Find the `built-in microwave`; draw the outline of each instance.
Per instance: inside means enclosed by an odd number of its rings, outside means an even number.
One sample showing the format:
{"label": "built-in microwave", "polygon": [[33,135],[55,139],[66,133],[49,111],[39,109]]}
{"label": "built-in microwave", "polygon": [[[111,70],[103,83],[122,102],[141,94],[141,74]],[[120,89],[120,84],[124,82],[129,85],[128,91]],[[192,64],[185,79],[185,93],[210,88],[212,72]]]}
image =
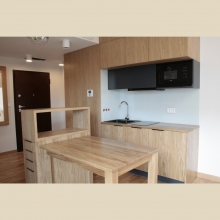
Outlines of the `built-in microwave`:
{"label": "built-in microwave", "polygon": [[192,60],[186,60],[184,61],[180,61],[167,63],[157,64],[156,67],[156,87],[159,88],[163,88],[182,87],[188,87],[199,88],[199,84],[200,78],[199,80],[200,65],[198,61]]}

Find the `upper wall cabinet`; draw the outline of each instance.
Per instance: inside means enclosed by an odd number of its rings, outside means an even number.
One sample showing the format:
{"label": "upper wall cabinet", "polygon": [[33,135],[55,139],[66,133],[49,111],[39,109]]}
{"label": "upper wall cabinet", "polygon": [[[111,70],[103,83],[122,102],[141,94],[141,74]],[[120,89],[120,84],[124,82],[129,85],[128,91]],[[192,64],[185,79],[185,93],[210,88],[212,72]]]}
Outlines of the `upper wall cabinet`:
{"label": "upper wall cabinet", "polygon": [[103,43],[100,44],[100,67],[108,69],[110,68],[119,67],[138,64],[145,64],[149,62],[158,62],[166,60],[167,61],[171,61],[184,60],[192,58],[198,61],[200,60],[200,37],[125,37]]}
{"label": "upper wall cabinet", "polygon": [[200,59],[200,38],[198,37],[150,37],[149,40],[149,61],[156,61],[170,59],[187,59],[191,58],[196,60],[199,61]]}
{"label": "upper wall cabinet", "polygon": [[113,40],[106,43],[104,43],[100,44],[100,67],[103,68],[117,67],[120,66],[125,65],[125,38],[118,38],[120,39]]}
{"label": "upper wall cabinet", "polygon": [[100,44],[103,43],[110,41],[115,40],[119,38],[122,38],[120,37],[99,37],[99,42]]}
{"label": "upper wall cabinet", "polygon": [[125,40],[125,52],[126,52],[125,56],[126,62],[125,64],[129,65],[130,64],[134,64],[138,63],[147,62],[149,59],[148,49],[149,45],[149,41],[147,37],[126,37]]}

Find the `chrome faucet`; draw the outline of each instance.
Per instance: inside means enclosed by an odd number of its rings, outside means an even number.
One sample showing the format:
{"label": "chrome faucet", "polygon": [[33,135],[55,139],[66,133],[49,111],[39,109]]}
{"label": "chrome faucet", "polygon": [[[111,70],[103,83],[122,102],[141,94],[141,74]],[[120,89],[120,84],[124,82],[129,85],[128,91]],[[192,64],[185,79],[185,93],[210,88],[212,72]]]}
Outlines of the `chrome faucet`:
{"label": "chrome faucet", "polygon": [[122,101],[119,106],[120,108],[121,106],[124,102],[127,106],[127,114],[125,118],[127,120],[129,120],[128,107],[128,103],[126,101]]}

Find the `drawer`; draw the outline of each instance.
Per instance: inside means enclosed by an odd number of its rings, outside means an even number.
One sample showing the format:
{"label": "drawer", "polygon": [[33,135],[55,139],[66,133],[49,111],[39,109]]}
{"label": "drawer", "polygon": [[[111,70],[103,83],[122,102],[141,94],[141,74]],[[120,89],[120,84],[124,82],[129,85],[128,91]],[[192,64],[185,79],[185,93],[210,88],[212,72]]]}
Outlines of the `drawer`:
{"label": "drawer", "polygon": [[26,160],[25,163],[27,168],[31,169],[32,171],[36,171],[36,167],[35,162],[27,158],[24,160]]}
{"label": "drawer", "polygon": [[28,159],[34,162],[36,161],[36,157],[35,153],[32,152],[26,149],[24,149],[25,160],[26,159]]}
{"label": "drawer", "polygon": [[26,149],[27,150],[35,153],[35,143],[34,143],[24,140],[23,143],[24,149]]}
{"label": "drawer", "polygon": [[36,172],[32,170],[31,169],[26,167],[26,173],[25,171],[26,175],[26,183],[36,183],[37,181]]}

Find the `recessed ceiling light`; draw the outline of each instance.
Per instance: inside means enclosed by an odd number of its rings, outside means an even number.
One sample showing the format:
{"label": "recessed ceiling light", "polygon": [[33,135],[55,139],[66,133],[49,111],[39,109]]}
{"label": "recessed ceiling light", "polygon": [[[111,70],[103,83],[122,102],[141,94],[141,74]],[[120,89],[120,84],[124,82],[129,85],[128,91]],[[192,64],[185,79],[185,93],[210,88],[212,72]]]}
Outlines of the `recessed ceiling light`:
{"label": "recessed ceiling light", "polygon": [[32,62],[32,56],[28,54],[26,54],[26,62]]}
{"label": "recessed ceiling light", "polygon": [[63,60],[60,60],[59,62],[59,66],[64,66],[64,64]]}

